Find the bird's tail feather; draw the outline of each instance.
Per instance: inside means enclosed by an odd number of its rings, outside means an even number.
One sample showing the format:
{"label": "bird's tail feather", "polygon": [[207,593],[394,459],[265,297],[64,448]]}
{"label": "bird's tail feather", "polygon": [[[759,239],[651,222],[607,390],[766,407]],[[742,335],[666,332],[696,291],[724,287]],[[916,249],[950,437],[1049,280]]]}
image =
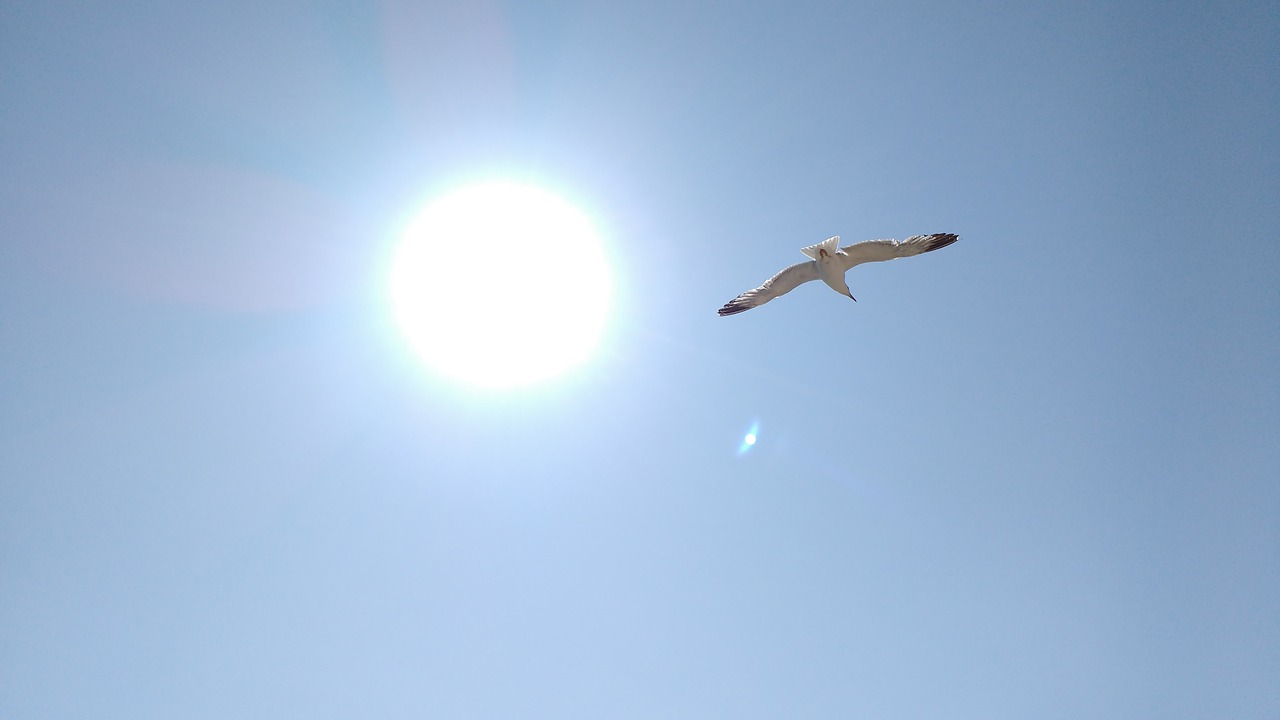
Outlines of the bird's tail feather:
{"label": "bird's tail feather", "polygon": [[820,250],[825,249],[829,255],[834,255],[839,249],[840,236],[833,236],[820,243],[802,248],[800,252],[811,258],[817,260],[820,256]]}

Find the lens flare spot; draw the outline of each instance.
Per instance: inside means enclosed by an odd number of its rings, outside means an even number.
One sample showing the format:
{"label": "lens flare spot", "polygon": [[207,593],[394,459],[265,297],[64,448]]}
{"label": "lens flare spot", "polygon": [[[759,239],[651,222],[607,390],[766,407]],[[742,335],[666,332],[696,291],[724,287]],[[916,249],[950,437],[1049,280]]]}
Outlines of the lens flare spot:
{"label": "lens flare spot", "polygon": [[743,438],[737,452],[739,456],[749,451],[758,441],[760,429],[758,421],[753,423]]}

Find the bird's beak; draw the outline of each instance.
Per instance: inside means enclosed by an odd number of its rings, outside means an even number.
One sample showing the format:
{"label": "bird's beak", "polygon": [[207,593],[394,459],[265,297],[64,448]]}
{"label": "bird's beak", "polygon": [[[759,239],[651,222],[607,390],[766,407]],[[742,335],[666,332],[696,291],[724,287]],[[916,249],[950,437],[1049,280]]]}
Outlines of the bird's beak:
{"label": "bird's beak", "polygon": [[856,302],[856,298],[852,296],[851,292],[849,295],[849,296],[852,300]]}

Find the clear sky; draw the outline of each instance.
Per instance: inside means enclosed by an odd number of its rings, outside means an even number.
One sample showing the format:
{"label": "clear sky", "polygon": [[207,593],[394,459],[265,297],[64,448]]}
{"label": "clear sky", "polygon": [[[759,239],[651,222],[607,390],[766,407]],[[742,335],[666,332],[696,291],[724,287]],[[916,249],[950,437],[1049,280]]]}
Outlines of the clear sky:
{"label": "clear sky", "polygon": [[[0,716],[8,718],[1277,718],[1280,714],[1280,11],[1276,2],[816,3],[229,2],[8,3],[0,26]],[[598,355],[580,370],[525,390],[476,392],[432,376],[407,349],[386,307],[387,262],[398,232],[427,199],[468,181],[511,177],[555,190],[592,216],[615,274],[616,299]],[[852,240],[954,231],[962,240],[934,254],[851,270],[856,306],[817,283],[735,318],[714,311],[831,234]],[[753,422],[760,442],[737,454]]]}

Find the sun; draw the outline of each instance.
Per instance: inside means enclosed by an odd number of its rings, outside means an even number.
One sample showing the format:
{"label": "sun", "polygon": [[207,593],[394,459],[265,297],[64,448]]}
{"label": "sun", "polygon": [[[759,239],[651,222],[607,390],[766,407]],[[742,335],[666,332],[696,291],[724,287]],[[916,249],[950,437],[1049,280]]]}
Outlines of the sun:
{"label": "sun", "polygon": [[609,312],[611,289],[610,273],[595,228],[582,212],[549,191],[508,181],[469,185],[435,199],[408,225],[393,258],[390,276],[390,294],[396,320],[408,343],[433,371],[450,379],[485,388],[517,387],[552,378],[586,361],[597,346]]}

